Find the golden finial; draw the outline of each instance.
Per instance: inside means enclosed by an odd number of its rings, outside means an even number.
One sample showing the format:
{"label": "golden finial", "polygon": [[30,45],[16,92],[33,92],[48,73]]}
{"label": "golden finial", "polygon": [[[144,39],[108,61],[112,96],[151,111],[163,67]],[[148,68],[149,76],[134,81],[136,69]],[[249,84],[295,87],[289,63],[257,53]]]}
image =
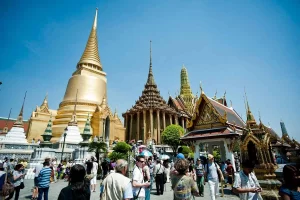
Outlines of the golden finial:
{"label": "golden finial", "polygon": [[170,93],[169,89],[168,91],[168,95],[171,96]]}
{"label": "golden finial", "polygon": [[261,116],[260,111],[258,111],[259,115],[259,120],[261,124]]}
{"label": "golden finial", "polygon": [[224,100],[226,96],[226,89],[223,96]]}
{"label": "golden finial", "polygon": [[217,89],[214,96],[214,100],[218,99],[217,98],[216,94],[217,96]]}
{"label": "golden finial", "polygon": [[26,97],[27,92],[26,90],[25,94],[22,105],[19,116],[23,116],[23,110]]}
{"label": "golden finial", "polygon": [[201,94],[205,94],[204,93],[202,86],[202,82],[200,80],[200,88]]}
{"label": "golden finial", "polygon": [[232,101],[230,99],[231,108],[233,108]]}
{"label": "golden finial", "polygon": [[152,68],[152,41],[150,39],[150,65]]}

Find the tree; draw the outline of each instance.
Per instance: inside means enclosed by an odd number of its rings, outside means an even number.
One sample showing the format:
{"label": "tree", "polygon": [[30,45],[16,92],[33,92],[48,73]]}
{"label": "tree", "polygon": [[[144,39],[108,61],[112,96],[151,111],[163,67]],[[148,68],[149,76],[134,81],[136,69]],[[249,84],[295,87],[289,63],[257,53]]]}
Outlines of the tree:
{"label": "tree", "polygon": [[119,159],[123,159],[127,160],[127,154],[122,153],[114,151],[115,152],[110,153],[108,156],[110,160],[114,160],[115,161]]}
{"label": "tree", "polygon": [[182,148],[182,154],[186,157],[184,158],[188,158],[190,153],[192,153],[191,149],[187,146],[181,146]]}
{"label": "tree", "polygon": [[131,150],[131,146],[124,142],[118,142],[113,149],[116,153],[117,152],[121,153],[126,154]]}
{"label": "tree", "polygon": [[163,143],[169,145],[172,149],[175,156],[176,154],[177,149],[180,144],[181,143],[180,138],[183,134],[184,133],[184,129],[180,126],[178,125],[174,125],[174,124],[166,127],[162,134],[162,141]]}
{"label": "tree", "polygon": [[98,163],[99,161],[100,153],[105,152],[107,152],[107,144],[104,142],[91,142],[89,145],[88,152],[95,152],[95,156],[96,156]]}

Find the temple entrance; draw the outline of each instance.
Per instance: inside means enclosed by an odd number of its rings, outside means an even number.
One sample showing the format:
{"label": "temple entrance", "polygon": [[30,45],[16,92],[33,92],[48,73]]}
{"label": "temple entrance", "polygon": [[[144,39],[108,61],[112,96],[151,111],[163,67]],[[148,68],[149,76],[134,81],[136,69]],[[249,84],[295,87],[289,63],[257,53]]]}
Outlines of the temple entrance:
{"label": "temple entrance", "polygon": [[255,164],[259,164],[257,157],[257,151],[255,145],[252,141],[249,141],[247,147],[248,152],[248,156],[249,160],[254,161],[255,161]]}

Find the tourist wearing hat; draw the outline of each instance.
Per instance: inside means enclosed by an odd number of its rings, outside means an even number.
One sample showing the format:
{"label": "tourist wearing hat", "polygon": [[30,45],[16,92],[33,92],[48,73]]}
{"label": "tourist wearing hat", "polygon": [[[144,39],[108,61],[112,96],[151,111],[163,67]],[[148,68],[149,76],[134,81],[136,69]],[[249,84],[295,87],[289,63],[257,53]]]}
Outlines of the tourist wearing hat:
{"label": "tourist wearing hat", "polygon": [[255,164],[252,161],[248,160],[244,160],[242,164],[242,168],[243,168],[240,172],[235,174],[235,178],[233,186],[233,192],[238,193],[241,200],[249,200],[247,199],[256,200],[262,200],[260,193],[262,190],[254,173],[253,172]]}
{"label": "tourist wearing hat", "polygon": [[205,178],[206,176],[208,181],[210,192],[211,200],[215,200],[216,198],[219,194],[219,181],[224,181],[224,178],[222,173],[218,164],[214,162],[214,157],[212,154],[208,154],[208,162],[205,166]]}

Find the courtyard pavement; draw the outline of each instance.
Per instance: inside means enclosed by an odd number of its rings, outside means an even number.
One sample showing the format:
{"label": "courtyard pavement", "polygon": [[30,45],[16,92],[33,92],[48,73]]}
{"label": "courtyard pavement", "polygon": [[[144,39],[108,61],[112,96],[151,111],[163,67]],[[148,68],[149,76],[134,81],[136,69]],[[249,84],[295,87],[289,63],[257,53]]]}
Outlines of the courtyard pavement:
{"label": "courtyard pavement", "polygon": [[[52,183],[50,186],[49,193],[49,200],[56,200],[62,188],[66,187],[68,183],[62,180],[60,180],[56,183]],[[155,183],[154,182],[154,186],[151,192],[151,200],[159,200],[163,199],[172,200],[173,198],[173,190],[172,192],[171,187],[170,183],[168,183],[166,185],[164,194],[159,196],[154,194],[156,193],[155,187]],[[25,188],[20,191],[20,198],[18,199],[23,200],[30,199],[32,194],[31,190],[33,186],[33,180],[24,180]],[[240,199],[236,196],[231,194],[229,189],[224,189],[224,193],[225,193],[224,197],[220,197],[217,199],[230,200],[236,200]],[[99,193],[100,195],[99,189],[100,181],[97,181],[97,190],[96,192],[92,192],[91,199],[92,200],[100,199],[99,198]],[[208,184],[206,184],[205,187],[204,197],[197,197],[194,199],[199,199],[208,200],[210,199],[209,195],[209,191]]]}

